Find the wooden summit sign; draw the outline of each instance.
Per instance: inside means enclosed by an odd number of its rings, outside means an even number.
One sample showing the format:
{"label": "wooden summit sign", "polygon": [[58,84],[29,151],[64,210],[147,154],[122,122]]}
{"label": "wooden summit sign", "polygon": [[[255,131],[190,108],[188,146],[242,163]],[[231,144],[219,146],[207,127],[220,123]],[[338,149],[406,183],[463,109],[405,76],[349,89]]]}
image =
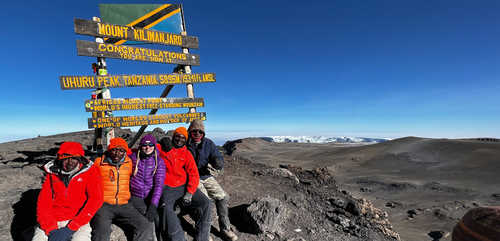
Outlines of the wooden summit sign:
{"label": "wooden summit sign", "polygon": [[160,50],[151,49],[119,45],[100,43],[80,40],[76,40],[77,46],[77,54],[81,56],[102,57],[121,59],[140,61],[186,65],[200,65],[199,55],[194,54],[182,53]]}
{"label": "wooden summit sign", "polygon": [[152,109],[179,108],[190,108],[203,107],[204,103],[203,98],[193,98],[195,99],[187,98],[119,98],[115,99],[105,99],[85,100],[85,107],[87,112],[102,111],[112,111],[129,110]]}
{"label": "wooden summit sign", "polygon": [[200,73],[196,74],[144,74],[126,75],[84,76],[60,76],[60,85],[62,90],[77,89],[88,89],[103,88],[134,87],[147,86],[170,85],[178,84],[201,83],[206,83],[215,82],[215,73]]}
{"label": "wooden summit sign", "polygon": [[177,34],[157,31],[134,27],[110,24],[108,23],[103,23],[81,19],[75,19],[74,22],[75,32],[78,34],[114,38],[145,42],[165,45],[178,46],[188,48],[198,48],[198,38],[191,36],[185,36]]}
{"label": "wooden summit sign", "polygon": [[88,128],[90,129],[94,128],[121,127],[126,127],[144,125],[168,124],[173,123],[182,123],[191,122],[196,119],[206,120],[206,112],[196,112],[194,113],[170,114],[149,115],[135,116],[106,117],[100,118],[88,118]]}
{"label": "wooden summit sign", "polygon": [[[216,81],[215,73],[191,73],[191,67],[200,65],[200,55],[188,53],[190,48],[199,48],[198,38],[193,36],[187,36],[183,13],[181,4],[100,4],[99,7],[103,21],[96,16],[91,20],[74,18],[74,30],[76,34],[86,35],[95,37],[95,41],[76,40],[77,54],[81,56],[97,57],[97,63],[91,64],[96,75],[84,76],[59,76],[61,90],[80,89],[96,89],[92,93],[92,100],[85,100],[85,110],[92,113],[92,118],[88,118],[88,128],[95,128],[93,147],[99,154],[114,136],[114,127],[142,126],[128,145],[133,146],[148,125],[191,122],[196,119],[206,120],[206,112],[196,112],[196,107],[204,107],[204,98],[194,98],[193,83],[210,83]],[[177,64],[173,74],[130,74],[108,75],[105,58],[110,58],[169,64]],[[111,99],[110,88],[150,86],[158,86],[163,85],[164,89],[159,98],[119,98]],[[187,98],[166,98],[173,87],[179,84],[186,84]],[[132,45],[140,42],[157,45],[180,47],[183,51],[175,52],[170,50],[145,48]],[[150,109],[149,114],[137,116],[113,116],[114,111],[143,110]],[[156,115],[158,110],[168,108],[189,108],[189,113],[160,114]]]}

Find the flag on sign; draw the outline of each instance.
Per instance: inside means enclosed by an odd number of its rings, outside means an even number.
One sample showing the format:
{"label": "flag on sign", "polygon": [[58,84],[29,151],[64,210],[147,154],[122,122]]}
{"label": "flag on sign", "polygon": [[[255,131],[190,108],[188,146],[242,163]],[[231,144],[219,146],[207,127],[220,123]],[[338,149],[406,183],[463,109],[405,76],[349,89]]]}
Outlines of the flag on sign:
{"label": "flag on sign", "polygon": [[[100,15],[102,22],[132,27],[136,27],[171,33],[180,34],[183,30],[183,28],[181,4],[99,4]],[[123,40],[110,38],[105,41],[117,45],[124,44],[128,40]],[[134,41],[129,41],[127,42],[131,43]]]}

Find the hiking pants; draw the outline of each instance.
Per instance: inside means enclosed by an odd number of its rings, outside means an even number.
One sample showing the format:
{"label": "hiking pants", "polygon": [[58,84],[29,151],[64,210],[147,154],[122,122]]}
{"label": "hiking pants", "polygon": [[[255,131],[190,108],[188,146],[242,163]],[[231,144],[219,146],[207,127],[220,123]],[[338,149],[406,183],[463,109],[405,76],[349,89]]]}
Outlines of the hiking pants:
{"label": "hiking pants", "polygon": [[112,205],[105,202],[101,208],[97,212],[90,223],[92,228],[92,241],[109,241],[111,232],[111,224],[114,223],[124,230],[125,232],[129,230],[132,232],[132,241],[153,241],[153,227],[151,224],[130,202],[122,205]]}
{"label": "hiking pants", "polygon": [[229,195],[224,191],[222,187],[214,177],[211,176],[202,181],[200,178],[200,182],[198,188],[200,190],[210,198],[214,200],[215,202],[217,213],[220,231],[225,230],[230,230],[230,223],[228,215],[228,207]]}
{"label": "hiking pants", "polygon": [[[148,198],[144,199],[138,197],[132,196],[131,197],[130,201],[137,210],[143,215],[145,215],[147,211],[148,206],[149,205],[145,203],[150,203],[150,201]],[[154,230],[153,235],[156,235],[157,241],[162,241],[161,237],[161,233],[159,225],[159,216],[157,215],[154,219],[153,224]]]}
{"label": "hiking pants", "polygon": [[[89,224],[87,223],[79,228],[72,236],[72,237],[71,241],[90,241],[91,239],[91,228]],[[37,227],[34,234],[32,241],[47,241],[48,237],[43,230],[39,227]],[[68,224],[70,220],[65,220],[67,221],[61,221],[57,222],[58,228],[60,228],[64,227]]]}
{"label": "hiking pants", "polygon": [[211,199],[216,200],[220,200],[225,199],[227,195],[228,196],[225,192],[222,187],[214,177],[211,176],[203,180],[201,178],[198,187],[201,191]]}
{"label": "hiking pants", "polygon": [[[185,241],[185,236],[179,218],[174,209],[176,202],[181,202],[186,190],[185,186],[175,187],[170,187],[165,185],[163,190],[162,199],[164,203],[163,212],[161,219],[162,232],[169,237],[165,240],[178,241]],[[197,241],[208,241],[209,239],[211,223],[210,208],[210,201],[203,193],[197,190],[192,197],[191,205],[187,207],[182,207],[189,213],[195,213],[198,215],[191,215],[196,216],[195,221],[195,227],[196,231],[194,239]]]}

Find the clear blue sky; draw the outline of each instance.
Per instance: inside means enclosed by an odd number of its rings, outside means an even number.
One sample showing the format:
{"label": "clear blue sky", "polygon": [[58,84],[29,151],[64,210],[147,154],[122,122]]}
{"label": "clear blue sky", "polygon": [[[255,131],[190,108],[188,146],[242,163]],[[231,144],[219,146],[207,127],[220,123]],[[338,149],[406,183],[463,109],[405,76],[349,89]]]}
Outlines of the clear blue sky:
{"label": "clear blue sky", "polygon": [[[500,137],[500,1],[463,1],[459,0],[413,1],[387,0],[303,1],[276,0],[272,1],[183,1],[188,34],[200,37],[200,49],[191,51],[201,56],[201,66],[192,68],[194,72],[216,72],[217,83],[195,85],[195,96],[205,98],[206,107],[197,110],[207,112],[207,134],[220,140],[248,136],[283,135],[305,135],[387,137],[415,136],[452,138],[485,136]],[[89,90],[61,91],[58,79],[59,75],[92,75],[90,65],[96,58],[76,56],[76,39],[91,40],[73,32],[73,17],[88,19],[99,15],[97,3],[166,3],[162,1],[49,1],[19,1],[3,2],[4,23],[1,36],[2,56],[0,63],[2,78],[0,141],[87,129],[87,118],[91,115],[84,111],[83,101],[91,96]],[[174,65],[118,60],[107,60],[110,74],[170,73]],[[162,87],[110,89],[113,97],[156,97],[162,92]],[[186,97],[185,86],[176,86],[168,97]],[[148,111],[116,112],[115,115],[139,115]],[[180,112],[185,110],[164,110],[160,113]],[[178,125],[159,125],[165,130]]]}

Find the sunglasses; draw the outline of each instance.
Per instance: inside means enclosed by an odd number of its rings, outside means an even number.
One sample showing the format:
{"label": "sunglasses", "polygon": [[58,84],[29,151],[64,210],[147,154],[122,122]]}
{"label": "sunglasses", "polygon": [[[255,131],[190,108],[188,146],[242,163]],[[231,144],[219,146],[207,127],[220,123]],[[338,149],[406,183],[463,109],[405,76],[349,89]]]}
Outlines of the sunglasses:
{"label": "sunglasses", "polygon": [[141,145],[143,147],[148,146],[149,147],[153,147],[156,145],[152,143],[150,143]]}
{"label": "sunglasses", "polygon": [[204,134],[204,131],[196,129],[194,129],[189,132],[191,133],[195,133],[196,135],[196,133],[200,134]]}

